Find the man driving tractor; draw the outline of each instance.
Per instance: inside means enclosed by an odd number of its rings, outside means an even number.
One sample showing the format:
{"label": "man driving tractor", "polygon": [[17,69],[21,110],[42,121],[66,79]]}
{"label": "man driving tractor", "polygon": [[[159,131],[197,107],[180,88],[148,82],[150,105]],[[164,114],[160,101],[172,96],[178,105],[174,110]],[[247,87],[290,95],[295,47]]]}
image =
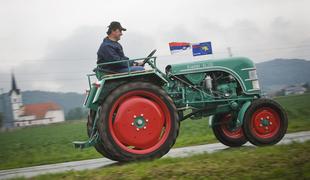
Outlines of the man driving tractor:
{"label": "man driving tractor", "polygon": [[[107,35],[104,39],[98,50],[97,55],[97,64],[116,61],[124,60],[128,60],[129,58],[124,55],[123,49],[120,43],[117,42],[119,41],[122,34],[123,36],[122,31],[126,31],[126,29],[122,27],[120,23],[115,21],[112,21],[108,27]],[[113,72],[119,72],[119,73],[131,71],[139,71],[144,70],[144,67],[142,67],[142,62],[130,62],[129,68],[127,62],[119,62],[121,63],[112,64],[108,64],[100,67],[103,69]]]}

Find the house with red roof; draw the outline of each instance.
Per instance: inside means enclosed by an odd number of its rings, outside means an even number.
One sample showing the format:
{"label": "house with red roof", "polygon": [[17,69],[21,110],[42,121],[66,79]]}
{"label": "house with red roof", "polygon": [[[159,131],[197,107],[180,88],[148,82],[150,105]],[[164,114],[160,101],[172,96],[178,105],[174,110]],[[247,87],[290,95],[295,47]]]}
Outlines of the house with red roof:
{"label": "house with red roof", "polygon": [[14,125],[17,126],[26,126],[31,125],[48,124],[53,123],[60,122],[64,121],[64,113],[61,107],[57,104],[53,102],[46,102],[44,103],[28,104],[21,106],[19,118],[17,121],[14,121]]}
{"label": "house with red roof", "polygon": [[23,104],[21,91],[17,87],[15,79],[14,74],[12,74],[12,89],[8,92],[8,96],[6,97],[7,101],[4,106],[6,119],[4,123],[4,127],[9,128],[14,127],[18,127],[36,125],[47,124],[61,122],[65,120],[64,116],[64,112],[62,108],[57,104],[53,102],[47,102],[31,104]]}

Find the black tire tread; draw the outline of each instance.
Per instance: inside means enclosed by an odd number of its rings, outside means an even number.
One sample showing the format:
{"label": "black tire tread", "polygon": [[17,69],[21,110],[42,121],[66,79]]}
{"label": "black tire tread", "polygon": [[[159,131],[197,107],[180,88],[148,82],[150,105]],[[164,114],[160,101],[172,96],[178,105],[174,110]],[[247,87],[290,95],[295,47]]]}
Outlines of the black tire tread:
{"label": "black tire tread", "polygon": [[[94,147],[96,150],[98,152],[108,158],[113,160],[117,160],[117,158],[113,156],[113,155],[109,153],[107,149],[105,148],[103,142],[102,144],[100,140],[99,142],[97,142],[94,146]],[[91,110],[90,109],[88,114],[87,121],[87,131],[88,137],[90,137],[92,132],[93,124],[96,113],[95,115],[95,111]]]}
{"label": "black tire tread", "polygon": [[[227,146],[232,147],[239,147],[246,143],[247,141],[246,137],[244,136],[243,138],[235,139],[230,138],[225,135],[222,130],[220,122],[221,120],[225,114],[216,114],[213,118],[215,125],[212,126],[212,129],[215,136],[221,143]],[[215,122],[219,122],[220,123],[217,123]]]}

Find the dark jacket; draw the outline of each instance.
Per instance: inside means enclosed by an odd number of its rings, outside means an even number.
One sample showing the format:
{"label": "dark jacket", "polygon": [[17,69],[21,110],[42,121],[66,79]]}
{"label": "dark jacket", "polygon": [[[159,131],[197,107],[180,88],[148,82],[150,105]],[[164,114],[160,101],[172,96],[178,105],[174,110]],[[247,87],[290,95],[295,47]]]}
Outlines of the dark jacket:
{"label": "dark jacket", "polygon": [[[97,55],[97,64],[102,63],[130,59],[124,55],[123,49],[120,43],[110,40],[107,36],[103,41],[98,50]],[[110,64],[102,66],[101,67],[105,69],[115,70],[116,69],[125,68],[128,66],[126,61],[121,63],[114,64]]]}

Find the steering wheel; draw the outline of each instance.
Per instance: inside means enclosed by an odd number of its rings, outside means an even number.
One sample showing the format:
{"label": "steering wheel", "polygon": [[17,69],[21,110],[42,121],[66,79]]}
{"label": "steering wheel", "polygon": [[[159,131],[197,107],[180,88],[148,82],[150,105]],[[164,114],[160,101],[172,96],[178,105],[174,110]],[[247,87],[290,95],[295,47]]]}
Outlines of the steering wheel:
{"label": "steering wheel", "polygon": [[148,63],[152,56],[155,54],[157,50],[155,49],[146,57],[141,65],[142,66],[143,66],[147,63]]}

